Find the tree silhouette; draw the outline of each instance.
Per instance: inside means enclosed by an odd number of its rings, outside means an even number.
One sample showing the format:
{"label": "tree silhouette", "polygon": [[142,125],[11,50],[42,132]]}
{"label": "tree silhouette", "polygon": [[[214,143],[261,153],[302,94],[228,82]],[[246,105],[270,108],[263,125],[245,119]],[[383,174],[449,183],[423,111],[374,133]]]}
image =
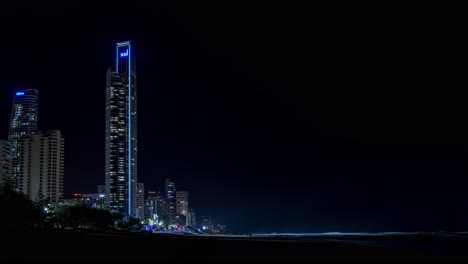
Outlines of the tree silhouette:
{"label": "tree silhouette", "polygon": [[22,193],[16,192],[12,187],[11,181],[7,181],[0,185],[0,209],[2,213],[2,217],[0,217],[0,229],[5,232],[10,232],[29,231],[31,230],[45,227],[45,214],[29,199]]}
{"label": "tree silhouette", "polygon": [[114,214],[107,210],[98,208],[93,208],[80,201],[66,201],[51,208],[48,219],[52,224],[53,226],[64,229],[89,229],[110,230],[114,229],[114,223],[124,216],[120,214]]}

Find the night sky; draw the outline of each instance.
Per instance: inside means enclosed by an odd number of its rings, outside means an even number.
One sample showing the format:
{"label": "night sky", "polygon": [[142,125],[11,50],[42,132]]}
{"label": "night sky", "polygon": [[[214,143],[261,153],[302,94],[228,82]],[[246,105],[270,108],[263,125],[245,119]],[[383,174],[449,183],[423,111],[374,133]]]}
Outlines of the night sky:
{"label": "night sky", "polygon": [[75,192],[96,192],[96,185],[104,183],[105,115],[105,74],[108,67],[115,67],[115,42],[132,40],[136,49],[138,85],[138,178],[150,189],[162,189],[164,178],[174,178],[177,190],[190,190],[191,204],[199,215],[210,215],[216,222],[226,224],[232,231],[251,232],[405,231],[468,230],[467,151],[468,137],[466,87],[456,81],[461,71],[450,59],[457,55],[451,43],[458,43],[448,27],[422,11],[393,12],[382,8],[369,12],[359,8],[311,6],[200,4],[153,3],[154,7],[114,0],[105,7],[84,5],[45,7],[38,4],[22,8],[4,8],[0,20],[0,138],[7,138],[13,92],[20,89],[39,89],[39,130],[61,129],[66,140],[65,179],[65,197]]}

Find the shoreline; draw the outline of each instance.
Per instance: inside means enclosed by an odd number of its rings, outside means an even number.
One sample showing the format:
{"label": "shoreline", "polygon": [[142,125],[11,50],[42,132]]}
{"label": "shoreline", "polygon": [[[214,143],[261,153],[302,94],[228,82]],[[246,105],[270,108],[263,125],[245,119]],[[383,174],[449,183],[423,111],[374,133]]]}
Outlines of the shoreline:
{"label": "shoreline", "polygon": [[[369,259],[376,260],[468,260],[468,252],[447,252],[430,250],[422,248],[389,247],[378,245],[353,243],[328,239],[294,239],[282,237],[259,237],[220,235],[196,235],[149,233],[141,232],[136,233],[130,232],[95,232],[55,231],[53,232],[26,232],[10,234],[8,239],[16,243],[8,243],[5,249],[6,254],[1,254],[0,259],[31,261],[44,260],[84,260],[148,260],[171,259],[214,260],[247,260],[251,259],[262,260],[365,260]],[[439,242],[468,249],[468,240],[448,238]],[[28,244],[27,249],[22,253],[18,253],[17,245]],[[416,241],[423,241],[424,238],[412,237]]]}

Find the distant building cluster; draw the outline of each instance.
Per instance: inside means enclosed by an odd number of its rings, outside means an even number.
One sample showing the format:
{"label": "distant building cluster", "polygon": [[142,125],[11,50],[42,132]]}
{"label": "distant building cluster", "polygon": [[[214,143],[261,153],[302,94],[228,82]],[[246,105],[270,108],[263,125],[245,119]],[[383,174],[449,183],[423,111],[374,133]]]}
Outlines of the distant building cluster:
{"label": "distant building cluster", "polygon": [[[222,234],[226,232],[226,226],[215,224],[211,218],[202,216],[198,219],[193,207],[190,206],[189,191],[176,191],[175,182],[166,178],[163,191],[145,190],[144,183],[137,183],[137,214],[135,217],[141,220],[141,223],[145,225],[148,229],[157,230],[184,230],[217,233]],[[105,196],[105,185],[97,185],[97,193],[74,193],[71,200],[80,201],[92,208],[99,208],[106,209]]]}
{"label": "distant building cluster", "polygon": [[[175,182],[169,178],[165,180],[164,191],[145,191],[145,186],[137,179],[137,82],[135,50],[131,41],[124,41],[115,44],[116,60],[115,70],[108,68],[106,75],[106,103],[105,166],[104,185],[98,185],[95,193],[74,193],[72,199],[81,201],[90,207],[106,209],[123,214],[127,218],[132,217],[140,219],[142,223],[153,229],[178,229],[189,228],[209,230],[215,233],[223,233],[225,228],[219,225],[213,225],[211,219],[202,217],[199,222],[190,204],[188,191],[176,191]],[[50,203],[60,203],[64,197],[64,139],[60,130],[37,131],[38,119],[38,90],[29,89],[14,92],[8,140],[0,140],[0,183],[9,182],[15,190],[23,193],[33,201],[45,199]]]}
{"label": "distant building cluster", "polygon": [[[190,207],[188,191],[176,191],[175,182],[170,179],[165,179],[164,191],[145,191],[144,183],[137,183],[137,195],[136,199],[137,203],[136,213],[135,217],[141,220],[142,224],[146,225],[153,229],[183,229],[188,228],[199,229],[203,229],[203,226],[199,226],[194,210]],[[106,208],[105,197],[105,185],[97,185],[97,193],[82,194],[84,193],[74,193],[72,200],[81,201],[87,205],[94,208]],[[210,219],[205,219],[199,223],[204,224],[205,229],[213,227]]]}
{"label": "distant building cluster", "polygon": [[175,182],[170,179],[166,179],[165,182],[164,191],[149,191],[144,204],[144,219],[146,223],[154,228],[162,228],[177,229],[190,226],[196,228],[197,226],[196,215],[189,205],[189,191],[176,191]]}
{"label": "distant building cluster", "polygon": [[8,182],[16,191],[24,193],[28,198],[34,201],[42,200],[46,200],[51,203],[58,203],[63,199],[64,193],[64,139],[60,130],[55,130],[37,131],[38,119],[38,91],[33,88],[14,92],[8,138],[7,140],[0,140],[0,183],[4,184]]}

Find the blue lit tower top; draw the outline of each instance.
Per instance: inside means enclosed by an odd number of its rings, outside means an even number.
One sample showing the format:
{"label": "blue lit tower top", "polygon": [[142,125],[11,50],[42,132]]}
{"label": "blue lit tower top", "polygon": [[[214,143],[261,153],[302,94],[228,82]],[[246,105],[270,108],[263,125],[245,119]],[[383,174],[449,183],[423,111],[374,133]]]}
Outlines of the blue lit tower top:
{"label": "blue lit tower top", "polygon": [[11,143],[11,157],[12,165],[11,176],[16,189],[18,174],[19,176],[19,148],[18,143],[21,138],[26,135],[34,134],[37,130],[38,106],[38,91],[35,89],[18,90],[14,93],[8,139]]}
{"label": "blue lit tower top", "polygon": [[133,86],[130,88],[136,88],[136,68],[135,51],[131,41],[126,41],[124,42],[120,42],[116,43],[116,71],[123,79],[126,82]]}
{"label": "blue lit tower top", "polygon": [[29,89],[25,90],[18,91],[14,93],[13,101],[9,134],[9,140],[13,140],[18,139],[22,136],[28,134],[34,134],[37,130],[37,123],[38,101],[38,91],[35,89]]}

